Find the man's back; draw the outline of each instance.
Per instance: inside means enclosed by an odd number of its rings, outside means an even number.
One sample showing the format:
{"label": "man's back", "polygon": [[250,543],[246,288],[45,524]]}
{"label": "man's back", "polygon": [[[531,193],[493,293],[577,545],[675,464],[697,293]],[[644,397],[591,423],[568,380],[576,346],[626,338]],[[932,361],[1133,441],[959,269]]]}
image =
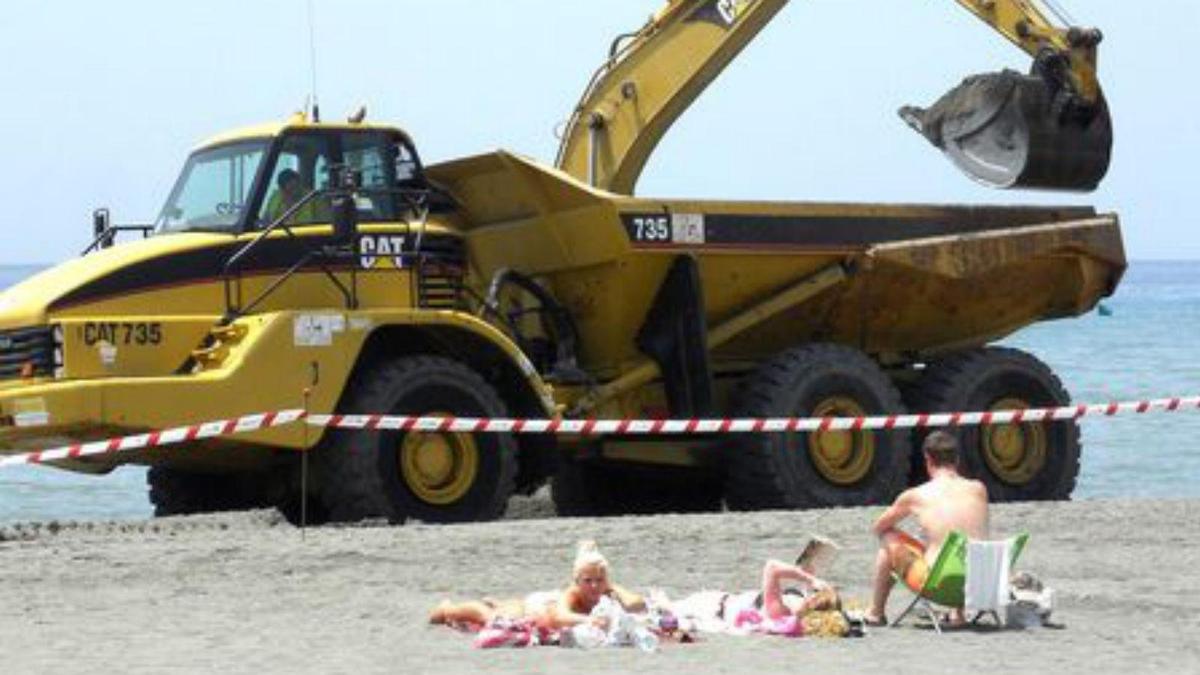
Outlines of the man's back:
{"label": "man's back", "polygon": [[[972,539],[986,539],[989,535],[988,497],[986,488],[980,481],[964,478],[958,472],[959,455],[957,438],[946,431],[938,430],[928,435],[921,446],[929,478],[926,483],[902,492],[890,507],[876,520],[872,530],[880,539],[880,549],[876,559],[874,574],[874,592],[872,605],[866,616],[868,622],[877,625],[884,623],[887,599],[893,584],[893,574],[903,578],[910,588],[921,588],[949,533],[957,529]],[[918,541],[897,527],[908,517],[915,519],[922,531],[925,542]],[[961,609],[955,609],[956,616],[961,620]]]}
{"label": "man's back", "polygon": [[910,491],[912,500],[911,513],[916,520],[927,540],[927,560],[933,560],[950,531],[957,530],[974,539],[986,539],[989,535],[988,501],[986,488],[981,482],[954,475],[940,475]]}

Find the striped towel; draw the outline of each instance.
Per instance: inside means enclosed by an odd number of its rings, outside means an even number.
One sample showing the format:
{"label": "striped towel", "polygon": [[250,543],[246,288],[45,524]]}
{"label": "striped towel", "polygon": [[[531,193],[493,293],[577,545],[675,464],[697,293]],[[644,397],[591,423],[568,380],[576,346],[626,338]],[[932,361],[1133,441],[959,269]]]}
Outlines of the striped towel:
{"label": "striped towel", "polygon": [[969,541],[967,547],[966,564],[965,597],[965,610],[969,613],[984,611],[992,611],[1001,612],[1009,602],[1009,579],[1012,539],[1000,541]]}

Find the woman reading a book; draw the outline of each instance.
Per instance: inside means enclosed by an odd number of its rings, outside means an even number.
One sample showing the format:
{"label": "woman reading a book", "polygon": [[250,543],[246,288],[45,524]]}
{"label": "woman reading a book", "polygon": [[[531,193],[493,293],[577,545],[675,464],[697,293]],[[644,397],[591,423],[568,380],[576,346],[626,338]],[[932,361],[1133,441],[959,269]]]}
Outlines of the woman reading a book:
{"label": "woman reading a book", "polygon": [[773,634],[799,635],[804,632],[803,618],[812,612],[841,610],[841,600],[832,585],[813,574],[810,560],[803,556],[794,564],[772,559],[765,562],[761,571],[761,582],[759,590],[734,593],[715,591],[700,591],[673,603],[664,597],[652,598],[653,603],[665,607],[680,618],[694,623],[696,628],[703,631],[718,632],[730,629],[750,629]]}
{"label": "woman reading a book", "polygon": [[[840,600],[832,586],[808,571],[801,565],[787,563],[777,560],[768,560],[762,569],[761,608],[766,618],[777,619],[790,615],[801,616],[812,610],[840,609]],[[798,582],[807,592],[796,593],[783,585],[790,581]]]}

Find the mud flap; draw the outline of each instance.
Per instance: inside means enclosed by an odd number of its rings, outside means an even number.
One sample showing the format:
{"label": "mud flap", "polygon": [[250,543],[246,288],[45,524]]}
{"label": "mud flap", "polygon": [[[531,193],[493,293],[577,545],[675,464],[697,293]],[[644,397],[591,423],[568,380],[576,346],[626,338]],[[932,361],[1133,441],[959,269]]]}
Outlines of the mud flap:
{"label": "mud flap", "polygon": [[676,257],[636,338],[638,348],[658,364],[662,373],[671,415],[677,417],[707,417],[714,413],[713,385],[706,340],[708,334],[698,264],[694,257],[683,255]]}
{"label": "mud flap", "polygon": [[1062,91],[1056,92],[1041,75],[1024,75],[1008,70],[972,76],[946,94],[927,110],[910,106],[900,109],[899,114],[908,124],[945,152],[959,169],[980,183],[997,188],[1028,188],[1075,191],[1092,191],[1107,173],[1111,154],[1112,136],[1111,118],[1104,98],[1086,109],[1067,103]]}

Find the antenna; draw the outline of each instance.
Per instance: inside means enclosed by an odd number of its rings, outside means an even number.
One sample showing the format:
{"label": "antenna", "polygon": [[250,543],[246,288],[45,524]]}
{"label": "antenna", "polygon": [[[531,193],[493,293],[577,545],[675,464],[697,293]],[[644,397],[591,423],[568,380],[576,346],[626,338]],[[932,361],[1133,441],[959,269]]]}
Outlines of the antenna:
{"label": "antenna", "polygon": [[315,30],[314,7],[314,0],[307,0],[307,10],[310,45],[310,71],[311,103],[312,121],[315,123],[320,122],[319,106],[317,95],[317,80],[316,57]]}

